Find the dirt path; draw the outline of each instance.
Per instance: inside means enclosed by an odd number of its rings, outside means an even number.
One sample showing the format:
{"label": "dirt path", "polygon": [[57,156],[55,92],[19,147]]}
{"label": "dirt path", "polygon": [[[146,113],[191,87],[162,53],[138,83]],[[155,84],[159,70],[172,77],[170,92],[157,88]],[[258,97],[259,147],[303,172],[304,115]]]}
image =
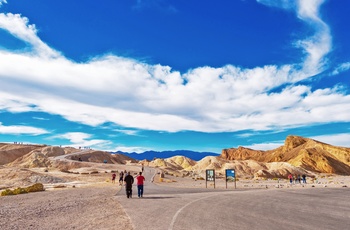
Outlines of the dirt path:
{"label": "dirt path", "polygon": [[123,208],[114,198],[117,191],[117,185],[109,186],[65,189],[54,191],[49,191],[11,196],[0,197],[0,229],[4,230],[13,229],[97,229],[132,229],[132,225],[130,220]]}

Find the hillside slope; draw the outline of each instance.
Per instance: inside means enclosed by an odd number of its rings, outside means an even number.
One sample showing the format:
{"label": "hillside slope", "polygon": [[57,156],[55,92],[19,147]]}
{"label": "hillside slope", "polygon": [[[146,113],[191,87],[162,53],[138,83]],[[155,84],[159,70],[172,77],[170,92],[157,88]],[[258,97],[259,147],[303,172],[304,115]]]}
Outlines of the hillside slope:
{"label": "hillside slope", "polygon": [[294,166],[303,168],[310,171],[321,173],[331,173],[343,175],[350,175],[350,148],[347,148],[334,146],[311,139],[297,136],[288,136],[285,141],[284,145],[273,150],[266,151],[254,150],[242,147],[237,148],[223,149],[220,158],[228,160],[254,160],[260,162],[264,162],[268,163],[273,162],[287,162]]}

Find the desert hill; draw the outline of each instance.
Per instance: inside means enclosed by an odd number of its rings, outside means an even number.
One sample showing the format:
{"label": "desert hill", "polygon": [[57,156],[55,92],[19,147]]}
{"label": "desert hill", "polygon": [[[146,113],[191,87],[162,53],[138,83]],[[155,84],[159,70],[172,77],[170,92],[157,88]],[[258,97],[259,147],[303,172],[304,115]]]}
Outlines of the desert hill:
{"label": "desert hill", "polygon": [[239,178],[245,178],[249,179],[254,178],[286,178],[288,174],[305,174],[312,177],[314,175],[303,168],[294,166],[289,163],[283,162],[258,162],[254,160],[227,160],[220,157],[208,156],[197,162],[190,160],[190,163],[183,164],[183,156],[175,156],[175,157],[163,159],[155,159],[149,163],[150,166],[157,167],[168,173],[178,176],[188,176],[205,178],[205,173],[206,169],[215,169],[216,173],[218,177],[224,177],[226,169],[235,169],[236,173]]}
{"label": "desert hill", "polygon": [[350,148],[347,148],[334,146],[311,139],[297,136],[288,136],[285,141],[284,145],[273,150],[266,151],[254,150],[242,147],[237,148],[223,149],[220,158],[228,160],[255,160],[255,161],[268,163],[275,162],[286,162],[296,167],[300,167],[307,170],[319,173],[331,173],[343,175],[350,175]]}
{"label": "desert hill", "polygon": [[78,149],[70,147],[64,147],[40,145],[34,145],[12,144],[0,143],[0,190],[5,188],[17,186],[27,186],[36,183],[63,183],[67,182],[86,183],[89,181],[98,181],[105,180],[107,172],[122,170],[126,170],[136,171],[140,166],[138,161],[120,154],[111,154],[107,152],[99,151],[88,149]]}
{"label": "desert hill", "polygon": [[[6,165],[11,167],[32,168],[54,168],[67,170],[84,166],[84,162],[102,163],[115,164],[119,164],[136,163],[139,162],[129,157],[125,156],[121,154],[111,154],[107,152],[102,151],[90,150],[83,150],[71,148],[63,148],[55,146],[29,146],[22,148],[22,146],[8,146],[7,149],[10,149],[15,152],[17,149],[22,155]],[[12,153],[8,151],[4,151],[3,155],[11,155]],[[65,159],[71,160],[72,161],[63,160]]]}
{"label": "desert hill", "polygon": [[22,156],[23,156],[33,150],[36,149],[43,147],[44,146],[36,145],[27,145],[13,144],[9,144],[1,143],[0,146],[0,165],[3,165],[13,161]]}
{"label": "desert hill", "polygon": [[157,167],[169,172],[185,175],[191,174],[205,177],[205,169],[215,169],[219,175],[224,175],[226,169],[235,169],[238,177],[247,178],[255,178],[259,177],[272,178],[286,178],[288,174],[305,174],[309,176],[313,176],[318,173],[324,173],[344,175],[350,175],[350,148],[338,147],[334,146],[311,139],[297,136],[288,136],[285,141],[284,145],[273,150],[266,151],[249,149],[243,147],[226,149],[222,150],[222,154],[218,157],[212,156],[208,156],[196,162],[184,166],[176,162],[183,160],[181,156],[163,159],[156,159],[150,162],[150,165]]}

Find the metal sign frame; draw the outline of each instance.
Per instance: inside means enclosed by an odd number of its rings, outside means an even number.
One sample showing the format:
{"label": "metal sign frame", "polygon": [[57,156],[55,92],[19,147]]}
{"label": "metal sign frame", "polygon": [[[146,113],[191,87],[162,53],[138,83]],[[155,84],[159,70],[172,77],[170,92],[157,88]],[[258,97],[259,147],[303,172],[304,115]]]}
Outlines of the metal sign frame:
{"label": "metal sign frame", "polygon": [[206,172],[206,189],[207,187],[207,182],[209,181],[213,181],[214,183],[214,190],[215,188],[215,170],[213,169],[207,169]]}
{"label": "metal sign frame", "polygon": [[[229,179],[230,178],[233,178],[234,183],[235,187],[236,190],[236,173],[234,169],[226,169],[225,172],[226,190],[227,188],[227,182]],[[231,180],[233,179],[230,179]]]}

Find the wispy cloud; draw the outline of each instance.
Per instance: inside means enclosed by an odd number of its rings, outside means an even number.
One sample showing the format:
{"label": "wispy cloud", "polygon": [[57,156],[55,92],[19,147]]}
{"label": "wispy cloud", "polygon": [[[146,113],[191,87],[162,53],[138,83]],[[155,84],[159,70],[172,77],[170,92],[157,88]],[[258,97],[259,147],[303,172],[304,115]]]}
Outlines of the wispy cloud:
{"label": "wispy cloud", "polygon": [[149,149],[142,147],[125,146],[124,146],[118,146],[116,147],[112,150],[111,151],[115,152],[119,151],[131,153],[133,152],[138,153],[143,153],[143,152],[151,150],[152,149]]}
{"label": "wispy cloud", "polygon": [[[297,43],[306,52],[302,63],[288,64],[280,66],[271,65],[246,69],[230,65],[218,68],[208,67],[197,67],[185,73],[174,71],[169,66],[151,65],[133,59],[119,57],[115,55],[107,55],[94,58],[84,63],[78,63],[66,58],[43,42],[38,36],[34,25],[30,25],[27,18],[14,14],[0,14],[0,27],[28,44],[29,48],[22,52],[0,51],[0,109],[13,112],[32,111],[40,111],[52,114],[59,114],[68,120],[94,126],[101,125],[107,121],[122,127],[139,129],[169,131],[189,130],[211,132],[246,130],[267,130],[273,128],[293,127],[326,122],[350,121],[350,97],[336,87],[312,90],[310,86],[304,84],[300,81],[311,77],[322,71],[327,66],[326,55],[331,49],[331,38],[328,27],[319,17],[319,9],[323,1],[298,1],[298,4],[288,5],[288,1],[279,1],[284,9],[295,10],[297,15],[315,31],[314,35],[308,38],[303,38]],[[84,143],[90,137],[81,137],[79,142]],[[259,1],[265,4],[273,1]]]}
{"label": "wispy cloud", "polygon": [[337,75],[341,73],[349,70],[350,68],[350,62],[345,62],[347,63],[343,63],[339,65],[332,71],[332,75]]}
{"label": "wispy cloud", "polygon": [[51,119],[49,119],[40,117],[32,117],[33,119],[38,120],[43,120],[47,121]]}
{"label": "wispy cloud", "polygon": [[61,134],[51,137],[51,139],[64,139],[69,140],[71,144],[69,144],[69,146],[76,147],[94,147],[100,149],[102,149],[107,145],[111,144],[110,141],[97,139],[92,139],[92,135],[90,134],[79,132],[68,132],[70,133]]}
{"label": "wispy cloud", "polygon": [[17,125],[5,126],[0,122],[0,134],[8,134],[21,135],[25,134],[34,135],[40,135],[49,133],[47,130],[39,128],[28,126]]}
{"label": "wispy cloud", "polygon": [[[348,133],[340,133],[338,134],[324,135],[320,135],[308,137],[308,138],[323,142],[331,145],[345,147],[350,147],[350,134]],[[250,145],[245,146],[243,147],[250,148],[256,150],[271,150],[279,147],[284,145],[284,139],[280,141],[263,143],[258,143]]]}
{"label": "wispy cloud", "polygon": [[276,7],[284,9],[291,10],[295,11],[297,17],[306,23],[314,32],[313,36],[299,40],[294,43],[297,48],[301,48],[305,52],[305,57],[303,62],[301,65],[302,71],[299,72],[300,76],[295,79],[300,80],[317,74],[325,70],[327,67],[328,62],[326,56],[332,49],[332,38],[329,27],[322,19],[320,15],[320,8],[324,1],[325,0],[307,0],[309,1],[301,0],[292,1],[286,0],[257,0],[257,2],[270,6]]}
{"label": "wispy cloud", "polygon": [[35,25],[28,24],[29,20],[25,17],[20,17],[22,16],[18,14],[6,13],[8,14],[0,13],[0,27],[19,39],[31,45],[32,53],[28,53],[27,55],[36,55],[43,58],[52,58],[60,56],[56,51],[52,49],[42,41],[37,35],[37,31]]}
{"label": "wispy cloud", "polygon": [[174,5],[170,4],[168,0],[136,0],[136,2],[134,6],[133,5],[133,9],[138,10],[150,9],[154,9],[171,13],[175,13],[178,11]]}
{"label": "wispy cloud", "polygon": [[350,147],[350,134],[348,133],[339,133],[341,134],[327,135],[322,135],[310,137],[312,139],[316,140],[329,144],[337,146],[348,147]]}
{"label": "wispy cloud", "polygon": [[132,136],[137,136],[139,132],[138,130],[121,129],[114,129],[115,132],[121,133]]}
{"label": "wispy cloud", "polygon": [[272,150],[284,145],[284,141],[280,141],[282,142],[265,143],[259,143],[246,146],[243,147],[248,148],[256,150]]}
{"label": "wispy cloud", "polygon": [[7,0],[0,0],[0,6],[1,8],[2,4],[7,3]]}

